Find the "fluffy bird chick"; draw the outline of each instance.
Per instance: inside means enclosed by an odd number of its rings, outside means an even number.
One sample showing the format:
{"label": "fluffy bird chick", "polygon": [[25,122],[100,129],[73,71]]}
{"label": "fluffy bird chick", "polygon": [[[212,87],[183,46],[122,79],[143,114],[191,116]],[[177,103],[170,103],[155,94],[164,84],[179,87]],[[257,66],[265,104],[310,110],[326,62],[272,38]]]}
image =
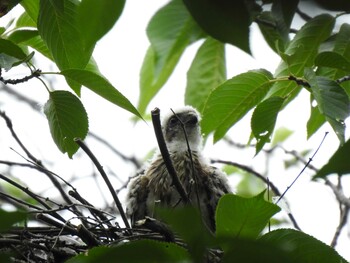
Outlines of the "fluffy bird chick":
{"label": "fluffy bird chick", "polygon": [[[162,120],[162,128],[167,147],[173,164],[179,178],[190,199],[192,205],[199,208],[204,222],[213,231],[215,231],[215,212],[218,201],[221,196],[230,192],[225,173],[210,165],[208,161],[202,157],[201,151],[201,144],[202,138],[199,124],[200,118],[199,113],[193,108],[188,105],[175,111],[175,115],[171,110]],[[132,225],[148,216],[155,217],[154,210],[155,206],[159,206],[173,208],[184,205],[179,194],[173,183],[160,153],[157,153],[149,165],[135,178],[130,183],[127,198],[127,215],[130,216]]]}

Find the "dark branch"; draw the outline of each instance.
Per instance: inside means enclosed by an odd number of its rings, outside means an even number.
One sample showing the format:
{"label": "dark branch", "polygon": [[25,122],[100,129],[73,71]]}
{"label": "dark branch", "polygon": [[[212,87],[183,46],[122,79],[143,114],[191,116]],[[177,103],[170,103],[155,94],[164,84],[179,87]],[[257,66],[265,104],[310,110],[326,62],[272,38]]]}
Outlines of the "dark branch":
{"label": "dark branch", "polygon": [[171,160],[163,135],[160,120],[160,110],[156,107],[151,113],[152,117],[152,121],[159,148],[164,161],[166,167],[172,179],[172,181],[175,187],[185,204],[191,203],[186,192],[178,177],[174,167]]}
{"label": "dark branch", "polygon": [[36,78],[40,76],[41,72],[42,71],[38,69],[32,72],[31,74],[20,79],[4,79],[2,76],[1,71],[1,67],[0,70],[0,81],[4,83],[5,84],[17,84],[25,82],[33,78]]}
{"label": "dark branch", "polygon": [[89,157],[92,161],[100,173],[104,180],[110,192],[119,211],[126,228],[130,228],[130,226],[122,206],[120,201],[107,175],[103,169],[103,168],[95,156],[90,150],[84,143],[81,139],[77,138],[76,137],[75,141],[84,151]]}

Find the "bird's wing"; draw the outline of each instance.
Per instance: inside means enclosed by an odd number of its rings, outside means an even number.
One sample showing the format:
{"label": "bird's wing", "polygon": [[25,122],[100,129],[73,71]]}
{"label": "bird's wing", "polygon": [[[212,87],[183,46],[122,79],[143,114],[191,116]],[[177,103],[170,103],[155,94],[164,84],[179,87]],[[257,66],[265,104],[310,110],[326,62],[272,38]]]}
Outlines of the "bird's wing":
{"label": "bird's wing", "polygon": [[148,185],[148,179],[144,174],[140,174],[130,182],[129,189],[127,197],[127,207],[126,212],[129,217],[130,217],[132,226],[134,226],[137,221],[146,218],[144,217],[148,214],[147,209],[147,200],[149,192]]}

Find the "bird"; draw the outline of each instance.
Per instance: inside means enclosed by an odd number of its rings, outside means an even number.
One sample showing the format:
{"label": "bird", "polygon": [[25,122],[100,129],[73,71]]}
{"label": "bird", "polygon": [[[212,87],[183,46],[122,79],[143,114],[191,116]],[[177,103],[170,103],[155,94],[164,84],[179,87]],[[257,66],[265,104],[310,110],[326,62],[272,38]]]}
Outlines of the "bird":
{"label": "bird", "polygon": [[[200,126],[200,115],[198,111],[191,106],[184,106],[174,111],[172,110],[164,116],[161,123],[163,134],[170,157],[178,177],[182,185],[186,192],[191,205],[198,208],[201,214],[202,220],[209,230],[215,233],[215,211],[219,200],[224,194],[231,193],[226,174],[217,168],[211,165],[209,161],[202,155],[202,136]],[[161,154],[158,151],[153,158],[137,176],[130,181],[126,201],[126,215],[130,217],[132,226],[137,225],[137,222],[147,217],[156,217],[154,211],[156,206],[165,207],[173,209],[184,206],[184,202],[173,183],[170,175],[167,169]]]}

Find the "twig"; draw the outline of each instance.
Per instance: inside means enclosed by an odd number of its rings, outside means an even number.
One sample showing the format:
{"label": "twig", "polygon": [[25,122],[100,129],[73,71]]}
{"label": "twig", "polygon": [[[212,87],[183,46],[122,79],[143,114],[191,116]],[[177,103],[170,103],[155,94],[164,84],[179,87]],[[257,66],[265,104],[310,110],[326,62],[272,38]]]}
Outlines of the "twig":
{"label": "twig", "polygon": [[190,203],[190,199],[188,197],[187,193],[178,177],[175,169],[172,163],[163,135],[161,127],[160,118],[160,110],[156,107],[151,113],[152,117],[152,121],[159,148],[164,161],[164,163],[172,179],[172,181],[181,198],[185,204],[186,204]]}
{"label": "twig", "polygon": [[288,191],[294,184],[305,170],[309,165],[310,164],[317,153],[322,145],[325,139],[328,134],[328,132],[326,132],[320,144],[314,153],[309,159],[306,164],[305,164],[303,168],[297,176],[292,182],[280,196],[276,203],[277,204],[285,195]]}
{"label": "twig", "polygon": [[212,159],[211,162],[214,163],[219,163],[234,166],[251,174],[252,174],[263,181],[266,185],[269,185],[271,189],[276,195],[280,196],[281,194],[278,188],[270,181],[264,176],[251,168],[245,165],[230,161],[219,160],[217,159]]}
{"label": "twig", "polygon": [[337,83],[339,84],[343,82],[348,81],[350,80],[350,75],[346,75],[348,76],[345,76],[336,80]]}
{"label": "twig", "polygon": [[303,12],[297,7],[296,12],[303,20],[308,21],[312,19],[312,17],[307,14]]}
{"label": "twig", "polygon": [[20,101],[24,101],[25,102],[33,109],[38,112],[40,112],[42,108],[38,102],[30,98],[23,95],[15,90],[11,88],[7,85],[1,85],[0,91],[3,91],[11,95]]}
{"label": "twig", "polygon": [[114,147],[106,140],[92,132],[90,132],[87,134],[107,147],[114,153],[118,156],[125,161],[126,161],[130,162],[134,164],[136,168],[140,168],[141,166],[140,162],[133,156],[134,157],[129,157],[119,151]]}
{"label": "twig", "polygon": [[334,248],[337,244],[338,239],[340,235],[341,231],[345,225],[346,225],[349,212],[350,208],[345,206],[342,210],[341,208],[340,218],[339,223],[337,227],[331,242],[330,246]]}
{"label": "twig", "polygon": [[[267,184],[271,189],[277,196],[280,196],[280,192],[276,186],[269,180],[259,173],[255,171],[249,167],[248,166],[233,162],[229,161],[217,160],[211,160],[212,163],[220,163],[234,166],[239,168],[257,177]],[[301,230],[301,229],[292,213],[287,213],[293,225],[296,229]]]}
{"label": "twig", "polygon": [[350,208],[350,199],[347,197],[345,195],[341,189],[340,189],[331,182],[328,178],[324,178],[325,182],[325,184],[329,186],[332,190],[334,194],[339,202],[348,208]]}
{"label": "twig", "polygon": [[4,83],[5,84],[17,84],[25,82],[33,78],[36,78],[40,76],[41,72],[41,70],[39,69],[36,70],[31,72],[31,74],[20,79],[4,79],[1,74],[1,67],[0,70],[0,81]]}
{"label": "twig", "polygon": [[[44,202],[28,189],[15,182],[12,180],[1,174],[0,175],[0,179],[1,179],[9,183],[22,191],[31,197],[47,209],[51,210],[51,207]],[[51,215],[63,222],[66,223],[66,220],[56,212],[53,212]]]}
{"label": "twig", "polygon": [[95,156],[80,138],[74,138],[75,142],[80,146],[89,157],[92,161],[100,173],[104,180],[110,192],[119,211],[126,228],[130,228],[130,226],[120,201],[108,177],[103,169],[103,168]]}

